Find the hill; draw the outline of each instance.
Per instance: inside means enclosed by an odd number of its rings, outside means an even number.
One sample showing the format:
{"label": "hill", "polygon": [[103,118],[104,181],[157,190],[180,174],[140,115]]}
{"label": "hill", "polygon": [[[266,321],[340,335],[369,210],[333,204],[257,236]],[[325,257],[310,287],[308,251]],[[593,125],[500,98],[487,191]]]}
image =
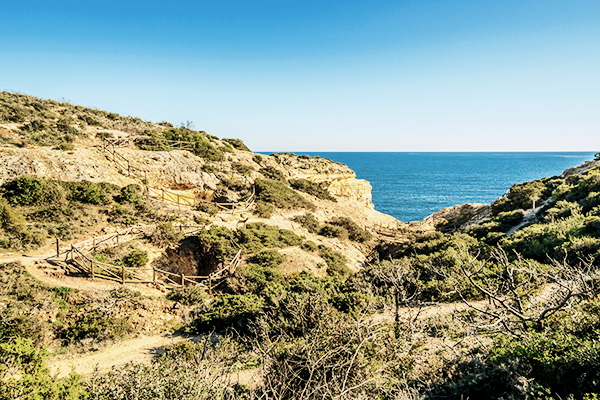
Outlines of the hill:
{"label": "hill", "polygon": [[[150,122],[74,105],[5,92],[0,94],[0,249],[0,375],[0,398],[85,398],[246,399],[377,398],[385,399],[448,398],[596,398],[600,393],[598,372],[600,319],[597,261],[600,250],[600,165],[593,161],[555,177],[514,185],[507,194],[490,205],[462,205],[443,210],[418,223],[406,225],[373,209],[368,182],[358,180],[349,168],[329,160],[290,154],[261,155],[250,152],[240,139],[221,139],[185,126]],[[59,366],[74,365],[82,376],[51,375],[48,363],[56,373]],[[95,360],[103,360],[98,372],[91,374]],[[143,347],[155,343],[152,359]],[[164,346],[170,336],[177,331],[173,344]]]}

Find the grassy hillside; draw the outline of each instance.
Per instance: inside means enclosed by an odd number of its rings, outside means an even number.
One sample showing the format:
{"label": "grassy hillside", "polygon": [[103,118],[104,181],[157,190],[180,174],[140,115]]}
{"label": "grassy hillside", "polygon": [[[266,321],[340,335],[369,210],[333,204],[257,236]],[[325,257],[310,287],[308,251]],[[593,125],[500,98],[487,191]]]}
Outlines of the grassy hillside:
{"label": "grassy hillside", "polygon": [[[492,204],[493,216],[462,232],[407,231],[405,243],[384,242],[346,215],[317,214],[322,206],[335,207],[344,200],[312,181],[289,176],[290,163],[326,163],[290,155],[236,157],[247,150],[240,140],[222,140],[188,128],[147,122],[87,108],[15,94],[0,93],[0,132],[6,146],[97,146],[100,138],[118,133],[145,136],[134,144],[136,151],[173,151],[166,140],[194,142],[194,158],[204,173],[221,183],[215,199],[253,190],[258,201],[251,211],[261,221],[223,227],[224,216],[212,202],[184,211],[152,202],[141,194],[141,186],[53,180],[22,175],[4,183],[0,189],[0,247],[8,251],[40,249],[56,237],[63,241],[87,238],[91,232],[142,223],[157,226],[151,235],[90,253],[95,260],[120,265],[140,265],[152,262],[174,273],[210,271],[222,265],[242,248],[245,262],[213,296],[194,286],[146,296],[127,289],[107,291],[58,287],[36,281],[19,263],[0,263],[0,399],[234,399],[461,399],[597,399],[600,395],[600,312],[598,260],[600,253],[600,166],[579,173],[513,185],[508,194]],[[170,346],[149,364],[134,363],[84,377],[54,378],[46,367],[47,352],[84,352],[149,330],[177,331],[196,338]],[[284,273],[283,265],[295,262],[298,253],[321,264],[323,273],[300,272]],[[349,248],[365,251],[370,262],[354,274],[348,266]],[[190,222],[205,228],[187,237],[173,226]],[[252,383],[240,383],[234,378],[252,370],[260,377]],[[164,316],[158,327],[149,327],[158,315]]]}

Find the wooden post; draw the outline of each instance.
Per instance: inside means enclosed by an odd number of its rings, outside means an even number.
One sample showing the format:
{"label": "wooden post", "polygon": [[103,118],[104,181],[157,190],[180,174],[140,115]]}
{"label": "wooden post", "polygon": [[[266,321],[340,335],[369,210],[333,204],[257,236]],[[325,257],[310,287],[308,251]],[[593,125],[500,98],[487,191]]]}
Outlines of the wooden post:
{"label": "wooden post", "polygon": [[211,295],[213,294],[212,287],[212,278],[210,274],[208,278],[209,280],[209,294]]}
{"label": "wooden post", "polygon": [[162,199],[164,202],[165,198],[165,191],[164,189],[165,188],[161,189],[162,193]]}
{"label": "wooden post", "polygon": [[95,275],[93,259],[90,262],[91,275],[91,279],[93,280],[95,279]]}
{"label": "wooden post", "polygon": [[119,244],[119,233],[117,230],[116,235],[116,243]]}
{"label": "wooden post", "polygon": [[183,288],[185,285],[184,275],[185,274],[181,273],[181,284]]}
{"label": "wooden post", "polygon": [[157,282],[156,281],[156,271],[153,267],[153,283]]}
{"label": "wooden post", "polygon": [[93,240],[93,250],[95,253],[96,249],[96,238],[94,235]]}
{"label": "wooden post", "polygon": [[56,240],[56,256],[59,257],[60,253],[59,243],[59,239],[57,237]]}
{"label": "wooden post", "polygon": [[71,249],[70,254],[71,262],[75,261],[73,259],[73,255],[74,247],[72,243],[71,245]]}
{"label": "wooden post", "polygon": [[126,283],[125,282],[125,268],[126,267],[122,266],[122,284]]}

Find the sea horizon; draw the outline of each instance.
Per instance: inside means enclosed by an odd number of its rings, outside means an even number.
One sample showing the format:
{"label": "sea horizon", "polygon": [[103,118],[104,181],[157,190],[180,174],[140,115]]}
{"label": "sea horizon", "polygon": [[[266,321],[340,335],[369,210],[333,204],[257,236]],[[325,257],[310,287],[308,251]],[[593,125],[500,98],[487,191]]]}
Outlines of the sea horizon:
{"label": "sea horizon", "polygon": [[[467,203],[482,203],[489,204],[504,194],[514,184],[561,174],[564,170],[581,164],[585,161],[593,159],[595,151],[487,151],[469,152],[413,151],[399,152],[395,151],[367,152],[348,151],[332,152],[288,152],[300,155],[318,156],[348,165],[356,174],[357,178],[366,180],[372,185],[372,198],[376,210],[389,214],[404,222],[418,221],[444,208]],[[262,154],[271,154],[274,152],[258,152]]]}

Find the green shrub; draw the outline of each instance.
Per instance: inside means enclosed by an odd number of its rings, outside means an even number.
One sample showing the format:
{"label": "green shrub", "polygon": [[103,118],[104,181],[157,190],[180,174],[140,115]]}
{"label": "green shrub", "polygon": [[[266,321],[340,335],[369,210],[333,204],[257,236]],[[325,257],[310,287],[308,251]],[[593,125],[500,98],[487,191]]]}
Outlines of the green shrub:
{"label": "green shrub", "polygon": [[254,223],[248,223],[244,229],[240,229],[234,233],[236,242],[240,244],[244,250],[253,253],[258,252],[264,248],[283,248],[302,244],[302,239],[293,232],[285,229],[280,229],[274,226],[258,222]]}
{"label": "green shrub", "polygon": [[79,342],[85,339],[92,339],[97,342],[112,341],[123,337],[130,333],[132,329],[129,323],[126,319],[109,317],[98,311],[93,311],[85,314],[73,321],[63,330],[59,333],[59,337],[68,343],[74,343]]}
{"label": "green shrub", "polygon": [[241,174],[247,176],[249,176],[252,171],[254,171],[254,169],[249,165],[239,162],[233,162],[232,165],[233,169],[240,173]]}
{"label": "green shrub", "polygon": [[312,233],[316,233],[319,230],[320,224],[314,215],[310,213],[306,213],[306,214],[293,217],[292,221],[298,223]]}
{"label": "green shrub", "polygon": [[195,328],[199,332],[209,332],[215,330],[217,331],[230,329],[234,329],[240,332],[246,330],[249,321],[258,315],[263,309],[263,300],[259,297],[253,294],[238,295],[225,294],[215,298],[205,309],[194,323]]}
{"label": "green shrub", "polygon": [[202,164],[201,170],[204,172],[211,174],[217,171],[217,168],[210,164],[204,164],[203,166]]}
{"label": "green shrub", "polygon": [[344,228],[347,232],[349,239],[353,241],[360,242],[365,242],[372,239],[372,235],[367,231],[350,219],[346,217],[338,217],[330,221],[330,224]]}
{"label": "green shrub", "polygon": [[308,252],[314,252],[318,250],[318,245],[315,243],[311,241],[304,241],[300,246],[301,249]]}
{"label": "green shrub", "polygon": [[46,201],[47,195],[46,191],[48,182],[42,179],[25,176],[21,176],[5,183],[2,186],[2,195],[13,204],[22,205],[33,205],[40,204]]}
{"label": "green shrub", "polygon": [[199,304],[203,304],[206,299],[206,294],[203,289],[197,286],[185,286],[185,287],[173,289],[167,293],[166,297],[170,300],[189,306]]}
{"label": "green shrub", "polygon": [[239,269],[236,273],[242,287],[242,292],[247,293],[248,292],[259,295],[271,295],[269,296],[280,295],[286,289],[284,289],[286,282],[282,272],[275,268],[264,267],[254,264],[249,264],[246,266]]}
{"label": "green shrub", "polygon": [[217,214],[218,213],[218,209],[216,205],[214,203],[210,202],[202,202],[197,205],[196,209],[199,211],[206,213],[211,216],[213,216]]}
{"label": "green shrub", "polygon": [[252,156],[252,161],[258,164],[261,164],[262,160],[263,162],[263,157],[260,155],[256,154]]}
{"label": "green shrub", "polygon": [[56,149],[63,151],[74,151],[74,144],[72,143],[63,142],[56,147]]}
{"label": "green shrub", "polygon": [[86,181],[82,181],[80,182],[70,183],[69,185],[71,189],[71,199],[78,202],[96,205],[104,205],[112,203],[112,195],[116,190],[118,186],[105,183],[97,183]]}
{"label": "green shrub", "polygon": [[274,167],[270,166],[266,166],[259,169],[259,173],[261,173],[264,177],[268,179],[275,180],[283,182],[287,182],[287,181],[283,173],[278,169]]}
{"label": "green shrub", "polygon": [[338,252],[332,250],[326,247],[321,245],[319,248],[319,253],[320,257],[324,259],[327,265],[327,273],[331,276],[335,277],[344,278],[348,277],[352,273],[346,264],[347,260],[345,256]]}
{"label": "green shrub", "polygon": [[244,144],[242,140],[238,139],[233,139],[225,138],[221,140],[233,146],[235,149],[245,151],[250,151],[250,149]]}
{"label": "green shrub", "polygon": [[180,242],[183,238],[182,233],[178,230],[176,230],[170,222],[166,222],[157,224],[157,227],[150,237],[150,242],[160,247],[163,247]]}
{"label": "green shrub", "polygon": [[123,260],[123,264],[127,267],[132,268],[140,268],[145,267],[149,260],[148,255],[146,251],[134,250],[127,254]]}
{"label": "green shrub", "polygon": [[314,209],[314,205],[300,196],[299,194],[279,181],[268,179],[264,180],[260,179],[256,179],[255,182],[256,194],[257,200],[272,204],[276,207],[285,209],[300,208]]}
{"label": "green shrub", "polygon": [[22,214],[21,214],[2,199],[0,199],[0,227],[6,232],[12,234],[18,234],[23,230],[25,219]]}
{"label": "green shrub", "polygon": [[262,218],[268,219],[271,218],[275,210],[275,208],[272,204],[264,202],[265,201],[257,201],[255,204],[255,214]]}
{"label": "green shrub", "polygon": [[309,181],[305,179],[290,179],[290,186],[295,189],[299,190],[314,196],[320,199],[334,201],[332,202],[337,202],[337,199],[331,195],[328,191],[322,188],[319,184]]}
{"label": "green shrub", "polygon": [[69,400],[86,399],[87,395],[81,384],[81,379],[78,375],[72,374],[67,378],[53,378],[45,362],[48,352],[44,349],[36,349],[30,339],[18,338],[11,342],[0,343],[0,400],[22,399],[27,400]]}
{"label": "green shrub", "polygon": [[338,238],[343,240],[348,239],[348,231],[344,227],[330,224],[324,224],[319,230],[319,235],[326,236],[324,237]]}
{"label": "green shrub", "polygon": [[127,203],[137,205],[143,203],[143,197],[140,193],[141,189],[139,185],[135,184],[130,184],[120,189],[120,193],[117,197],[117,201],[122,204]]}
{"label": "green shrub", "polygon": [[263,250],[257,254],[256,254],[250,258],[250,262],[257,264],[263,267],[272,268],[276,267],[286,261],[286,257],[280,253],[276,250],[269,249],[267,250]]}

